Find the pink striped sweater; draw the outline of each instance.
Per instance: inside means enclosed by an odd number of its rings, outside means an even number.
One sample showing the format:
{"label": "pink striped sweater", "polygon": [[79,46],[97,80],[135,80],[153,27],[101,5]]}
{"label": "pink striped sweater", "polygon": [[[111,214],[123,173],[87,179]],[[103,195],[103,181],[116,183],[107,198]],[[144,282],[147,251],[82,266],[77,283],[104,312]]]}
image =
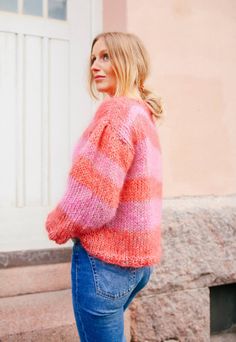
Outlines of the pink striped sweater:
{"label": "pink striped sweater", "polygon": [[157,131],[149,110],[144,101],[123,97],[113,97],[103,101],[96,112],[94,117],[76,145],[73,155],[72,166],[68,178],[67,187],[63,197],[52,212],[47,216],[46,227],[50,239],[60,244],[64,243],[71,238],[78,238],[88,253],[106,262],[124,266],[140,267],[154,264],[159,262],[161,257],[161,234],[162,186],[161,153]]}

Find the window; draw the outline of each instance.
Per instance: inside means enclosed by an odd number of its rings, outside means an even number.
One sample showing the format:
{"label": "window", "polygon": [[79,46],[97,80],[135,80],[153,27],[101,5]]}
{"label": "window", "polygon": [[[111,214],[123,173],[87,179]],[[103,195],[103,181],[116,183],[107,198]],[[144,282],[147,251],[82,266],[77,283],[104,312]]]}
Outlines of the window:
{"label": "window", "polygon": [[24,0],[23,5],[23,13],[26,14],[38,16],[42,16],[43,14],[43,7],[42,0]]}
{"label": "window", "polygon": [[60,20],[67,20],[67,0],[0,0],[0,11],[14,12],[19,14],[36,16],[51,19],[49,18]]}
{"label": "window", "polygon": [[66,0],[48,0],[48,16],[51,18],[59,19],[64,20],[66,20]]}
{"label": "window", "polygon": [[17,12],[17,0],[0,0],[0,10],[12,12]]}

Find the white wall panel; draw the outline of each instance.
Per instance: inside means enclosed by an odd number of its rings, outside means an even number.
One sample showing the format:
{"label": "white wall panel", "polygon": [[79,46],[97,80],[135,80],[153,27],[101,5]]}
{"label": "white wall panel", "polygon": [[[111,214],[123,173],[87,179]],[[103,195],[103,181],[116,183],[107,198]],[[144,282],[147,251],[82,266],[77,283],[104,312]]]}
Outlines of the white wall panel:
{"label": "white wall panel", "polygon": [[47,206],[49,202],[49,193],[48,189],[49,183],[49,176],[48,178],[49,170],[49,147],[48,149],[49,143],[49,91],[48,93],[49,85],[49,59],[48,57],[49,53],[48,49],[49,43],[48,37],[44,37],[42,41],[42,205]]}
{"label": "white wall panel", "polygon": [[69,144],[70,138],[70,131],[69,133],[70,121],[69,94],[69,44],[67,41],[51,39],[49,45],[49,119],[50,117],[49,126],[49,158],[50,162],[49,175],[50,182],[49,197],[51,202],[55,202],[62,194],[65,187],[70,158],[70,148]]}
{"label": "white wall panel", "polygon": [[16,109],[16,117],[15,121],[16,125],[16,132],[15,136],[16,144],[16,207],[22,208],[25,204],[25,186],[24,181],[25,177],[25,171],[24,167],[25,165],[24,161],[25,157],[25,149],[24,151],[25,143],[25,131],[24,123],[25,125],[24,116],[24,36],[21,32],[17,34],[16,55]]}
{"label": "white wall panel", "polygon": [[25,134],[25,152],[24,156],[25,170],[24,176],[25,192],[25,206],[41,205],[42,195],[42,143],[41,139],[42,133],[42,38],[31,36],[26,36],[24,42],[24,78],[25,82],[24,87],[24,104]]}
{"label": "white wall panel", "polygon": [[16,35],[9,33],[0,33],[0,206],[2,207],[15,206],[16,202],[16,164],[15,166],[16,158],[16,142],[15,138],[16,128],[16,72]]}

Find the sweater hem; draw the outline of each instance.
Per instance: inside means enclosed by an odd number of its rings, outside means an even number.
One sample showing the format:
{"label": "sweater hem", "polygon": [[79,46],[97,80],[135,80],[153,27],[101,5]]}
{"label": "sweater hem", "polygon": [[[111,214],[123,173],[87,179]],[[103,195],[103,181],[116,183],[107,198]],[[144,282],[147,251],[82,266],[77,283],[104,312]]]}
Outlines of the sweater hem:
{"label": "sweater hem", "polygon": [[123,267],[131,267],[138,268],[148,266],[153,266],[160,263],[161,259],[161,255],[153,257],[141,258],[143,257],[135,258],[131,256],[121,260],[120,256],[115,255],[105,256],[102,254],[89,248],[84,242],[80,240],[80,242],[82,246],[87,252],[90,256],[97,258],[105,262],[110,264],[114,264]]}

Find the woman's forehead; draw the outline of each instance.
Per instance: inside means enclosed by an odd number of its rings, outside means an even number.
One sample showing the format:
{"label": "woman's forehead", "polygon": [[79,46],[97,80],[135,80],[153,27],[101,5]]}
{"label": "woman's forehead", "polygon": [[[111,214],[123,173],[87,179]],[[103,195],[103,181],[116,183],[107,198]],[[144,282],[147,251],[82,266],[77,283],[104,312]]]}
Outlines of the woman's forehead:
{"label": "woman's forehead", "polygon": [[104,38],[102,38],[102,37],[98,39],[94,45],[92,51],[92,56],[93,54],[95,55],[101,52],[106,51],[107,51],[107,48]]}

